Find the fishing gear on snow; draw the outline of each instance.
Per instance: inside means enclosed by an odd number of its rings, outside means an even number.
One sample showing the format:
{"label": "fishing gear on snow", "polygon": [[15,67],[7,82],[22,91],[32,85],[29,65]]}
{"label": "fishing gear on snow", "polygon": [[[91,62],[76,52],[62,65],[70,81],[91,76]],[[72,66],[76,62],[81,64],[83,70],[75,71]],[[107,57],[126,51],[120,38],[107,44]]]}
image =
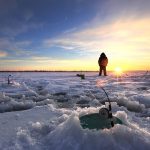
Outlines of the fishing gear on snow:
{"label": "fishing gear on snow", "polygon": [[85,79],[85,75],[83,74],[77,74],[76,76],[80,77],[81,79]]}
{"label": "fishing gear on snow", "polygon": [[103,90],[107,97],[108,103],[109,103],[108,108],[106,106],[100,109],[98,113],[94,113],[85,115],[80,117],[79,120],[80,118],[80,123],[83,129],[84,128],[95,129],[100,130],[98,129],[103,129],[107,128],[108,129],[114,127],[115,124],[123,124],[121,120],[118,118],[114,116],[113,116],[111,111],[112,109],[110,100],[107,93],[103,87],[100,88]]}
{"label": "fishing gear on snow", "polygon": [[11,75],[8,75],[8,85],[11,84],[10,79]]}

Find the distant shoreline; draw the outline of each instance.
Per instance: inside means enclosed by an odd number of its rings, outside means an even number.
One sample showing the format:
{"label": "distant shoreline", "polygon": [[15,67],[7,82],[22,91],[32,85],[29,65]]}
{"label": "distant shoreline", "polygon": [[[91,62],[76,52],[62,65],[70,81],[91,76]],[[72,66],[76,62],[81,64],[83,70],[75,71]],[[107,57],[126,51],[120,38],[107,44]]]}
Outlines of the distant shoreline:
{"label": "distant shoreline", "polygon": [[[0,71],[1,72],[82,72],[80,73],[85,72],[100,72],[98,71],[58,71],[60,70],[56,71],[47,71],[39,70],[35,70],[27,71],[29,70],[19,71],[13,71],[7,70],[9,71],[6,70],[4,71]],[[145,71],[149,72],[150,70],[129,70],[127,71],[123,71],[126,72],[145,72]],[[109,71],[107,72],[115,72],[111,70]]]}
{"label": "distant shoreline", "polygon": [[26,71],[0,71],[1,72],[99,72],[97,71],[39,71],[41,70],[34,71],[30,71],[24,70]]}

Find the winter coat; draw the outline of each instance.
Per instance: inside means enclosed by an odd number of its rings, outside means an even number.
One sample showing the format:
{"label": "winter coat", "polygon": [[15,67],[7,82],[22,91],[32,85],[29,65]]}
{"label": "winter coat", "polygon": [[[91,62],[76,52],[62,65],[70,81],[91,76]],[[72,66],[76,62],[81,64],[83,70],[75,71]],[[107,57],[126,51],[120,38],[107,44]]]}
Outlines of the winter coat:
{"label": "winter coat", "polygon": [[101,66],[106,67],[108,63],[108,58],[106,57],[101,58],[101,56],[98,61],[99,66]]}

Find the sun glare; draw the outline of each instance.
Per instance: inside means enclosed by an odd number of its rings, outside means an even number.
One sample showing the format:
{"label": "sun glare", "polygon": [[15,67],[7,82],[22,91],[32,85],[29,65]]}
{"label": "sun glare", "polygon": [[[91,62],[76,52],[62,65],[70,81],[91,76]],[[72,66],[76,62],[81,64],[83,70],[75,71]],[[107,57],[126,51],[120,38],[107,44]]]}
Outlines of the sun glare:
{"label": "sun glare", "polygon": [[115,73],[119,75],[122,73],[122,69],[120,67],[116,67],[115,69]]}

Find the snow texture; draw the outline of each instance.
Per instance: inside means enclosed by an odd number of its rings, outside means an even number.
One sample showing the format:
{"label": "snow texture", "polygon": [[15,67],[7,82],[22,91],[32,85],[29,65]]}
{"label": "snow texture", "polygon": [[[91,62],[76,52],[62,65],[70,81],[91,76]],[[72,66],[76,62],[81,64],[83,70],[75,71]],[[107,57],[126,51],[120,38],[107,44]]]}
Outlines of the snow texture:
{"label": "snow texture", "polygon": [[[97,72],[90,73],[86,72],[85,75],[85,81],[76,76],[76,72],[64,73],[19,73],[0,73],[0,143],[0,149],[5,150],[60,150],[92,150],[90,149],[101,150],[105,149],[112,150],[150,150],[150,73],[138,72],[130,72],[119,77],[110,72],[108,77],[99,77]],[[105,89],[108,94],[111,101],[113,115],[117,117],[123,121],[123,125],[115,125],[112,129],[95,130],[83,129],[80,124],[79,117],[83,115],[98,112],[100,108],[104,107],[106,101],[106,106],[108,105],[106,96],[101,87]],[[11,74],[9,85],[7,82],[9,74]]]}

